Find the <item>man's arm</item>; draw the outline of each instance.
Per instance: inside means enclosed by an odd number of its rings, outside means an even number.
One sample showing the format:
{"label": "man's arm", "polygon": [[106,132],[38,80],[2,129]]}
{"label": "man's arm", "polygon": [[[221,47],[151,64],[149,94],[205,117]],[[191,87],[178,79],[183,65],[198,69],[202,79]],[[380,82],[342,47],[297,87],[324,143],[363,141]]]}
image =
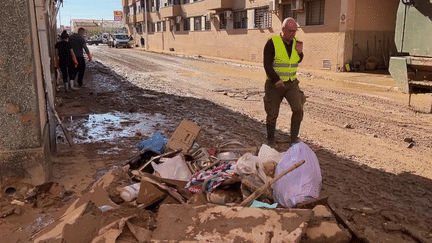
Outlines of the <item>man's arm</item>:
{"label": "man's arm", "polygon": [[85,42],[84,37],[82,37],[82,41],[81,42],[85,52],[87,53],[87,56],[89,59],[90,62],[93,58],[94,57],[90,54],[90,50],[88,48],[86,43]]}
{"label": "man's arm", "polygon": [[268,77],[272,83],[275,83],[280,80],[280,78],[278,74],[276,72],[273,67],[273,63],[275,56],[275,50],[272,39],[269,39],[266,44],[264,48],[264,55],[263,53],[264,58],[263,62],[265,71]]}

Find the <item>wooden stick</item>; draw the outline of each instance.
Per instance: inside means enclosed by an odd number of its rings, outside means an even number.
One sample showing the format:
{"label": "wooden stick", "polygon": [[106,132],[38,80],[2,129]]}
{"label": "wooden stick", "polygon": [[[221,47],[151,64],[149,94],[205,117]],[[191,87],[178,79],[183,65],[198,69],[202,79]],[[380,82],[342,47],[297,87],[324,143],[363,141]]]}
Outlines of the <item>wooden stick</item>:
{"label": "wooden stick", "polygon": [[141,171],[146,167],[152,162],[157,159],[159,159],[163,157],[172,155],[182,151],[182,149],[177,149],[179,150],[173,150],[175,151],[168,152],[164,154],[153,157],[145,164],[141,166],[138,170]]}
{"label": "wooden stick", "polygon": [[247,198],[239,205],[242,206],[250,206],[251,203],[257,198],[265,192],[265,190],[266,190],[271,187],[271,185],[281,178],[286,174],[297,168],[305,163],[305,160],[301,160],[274,178],[266,183],[261,187],[258,189]]}
{"label": "wooden stick", "polygon": [[61,120],[56,111],[56,110],[51,107],[51,108],[53,111],[54,115],[56,118],[58,122],[61,127],[64,134],[67,140],[70,147],[73,147],[74,145],[73,139],[72,138],[69,132],[64,125]]}
{"label": "wooden stick", "polygon": [[221,162],[223,161],[219,159],[209,165],[200,170],[201,171],[205,171],[211,168],[216,165],[217,165]]}

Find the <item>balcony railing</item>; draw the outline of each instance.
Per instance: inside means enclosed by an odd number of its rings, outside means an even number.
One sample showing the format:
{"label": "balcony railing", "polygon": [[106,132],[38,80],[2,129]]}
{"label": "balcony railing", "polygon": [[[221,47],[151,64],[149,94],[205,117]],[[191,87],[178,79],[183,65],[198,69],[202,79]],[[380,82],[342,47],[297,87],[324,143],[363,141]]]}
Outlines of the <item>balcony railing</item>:
{"label": "balcony railing", "polygon": [[180,16],[182,14],[182,10],[180,5],[171,5],[164,7],[160,8],[160,13],[162,18],[167,18],[171,17]]}
{"label": "balcony railing", "polygon": [[231,9],[232,7],[232,0],[205,0],[205,3],[206,9],[211,10],[216,10]]}

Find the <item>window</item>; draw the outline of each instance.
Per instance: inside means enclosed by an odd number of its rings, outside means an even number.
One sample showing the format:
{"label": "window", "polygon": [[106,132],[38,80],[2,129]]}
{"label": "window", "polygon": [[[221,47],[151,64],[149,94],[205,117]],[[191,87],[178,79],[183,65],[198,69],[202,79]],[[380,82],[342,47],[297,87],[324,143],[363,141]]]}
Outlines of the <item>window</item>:
{"label": "window", "polygon": [[207,16],[205,18],[205,30],[211,30],[211,17]]}
{"label": "window", "polygon": [[162,21],[162,31],[165,32],[166,32],[166,22],[168,21]]}
{"label": "window", "polygon": [[155,23],[149,22],[148,23],[148,32],[150,33],[155,32]]}
{"label": "window", "polygon": [[124,7],[123,10],[125,17],[129,17],[129,7]]}
{"label": "window", "polygon": [[294,18],[297,22],[297,12],[293,12],[292,9],[292,4],[287,4],[283,6],[283,20],[289,17]]}
{"label": "window", "polygon": [[139,34],[142,34],[143,30],[141,29],[143,29],[141,24],[140,23],[136,25],[138,26],[134,27],[136,28],[136,32]]}
{"label": "window", "polygon": [[161,32],[162,30],[161,26],[162,28],[162,22],[157,22],[157,25],[156,32]]}
{"label": "window", "polygon": [[185,18],[183,21],[184,32],[185,31],[190,31],[190,18]]}
{"label": "window", "polygon": [[140,6],[141,3],[140,2],[136,2],[136,14],[140,14],[142,11],[141,4]]}
{"label": "window", "polygon": [[247,11],[237,11],[239,12],[234,12],[234,29],[246,29],[247,27]]}
{"label": "window", "polygon": [[130,6],[129,4],[129,9],[127,17],[133,16],[134,14],[133,7],[132,3]]}
{"label": "window", "polygon": [[220,24],[219,29],[226,29],[226,20],[224,16],[224,13],[220,13],[222,14],[219,14],[219,20]]}
{"label": "window", "polygon": [[324,22],[325,0],[312,0],[314,1],[310,1],[306,2],[306,25],[322,25],[325,23]]}
{"label": "window", "polygon": [[194,17],[194,31],[201,31],[202,29],[202,18],[200,17]]}
{"label": "window", "polygon": [[268,28],[272,26],[271,21],[272,23],[271,13],[269,12],[269,8],[264,8],[260,9],[255,9],[255,16],[254,27],[257,28]]}
{"label": "window", "polygon": [[189,3],[189,0],[182,0],[182,4],[186,4]]}

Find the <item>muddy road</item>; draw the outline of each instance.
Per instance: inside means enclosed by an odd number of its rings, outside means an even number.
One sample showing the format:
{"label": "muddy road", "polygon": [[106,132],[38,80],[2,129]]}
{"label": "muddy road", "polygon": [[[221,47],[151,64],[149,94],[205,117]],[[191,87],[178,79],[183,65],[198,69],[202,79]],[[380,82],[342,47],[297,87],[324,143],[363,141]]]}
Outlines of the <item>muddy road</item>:
{"label": "muddy road", "polygon": [[[394,81],[387,75],[357,74],[341,74],[300,69],[300,85],[308,98],[305,107],[305,117],[301,131],[301,138],[315,148],[322,167],[323,177],[323,194],[328,195],[349,221],[353,223],[372,242],[415,242],[413,234],[421,235],[424,240],[432,241],[432,168],[432,122],[431,115],[426,113],[430,105],[430,97],[425,95],[413,97],[413,107],[407,107],[407,95],[400,93],[394,85]],[[261,66],[180,55],[161,54],[128,49],[112,49],[101,46],[93,49],[96,59],[133,84],[143,89],[184,97],[202,99],[191,104],[167,102],[169,112],[180,114],[203,125],[205,143],[214,144],[222,139],[235,138],[243,142],[254,145],[261,144],[265,135],[264,123],[265,117],[262,101],[265,75]],[[284,101],[278,121],[277,148],[282,151],[287,149],[289,137],[290,111],[288,104]],[[205,105],[208,101],[229,109],[229,112],[212,106]],[[399,226],[394,228],[390,227],[395,221]],[[413,141],[412,147],[408,149],[409,140]],[[165,100],[154,100],[159,104]]]}
{"label": "muddy road", "polygon": [[[85,77],[84,88],[67,94],[59,91],[56,102],[57,109],[63,121],[71,132],[77,145],[73,149],[68,146],[61,131],[58,132],[57,156],[53,160],[53,181],[64,186],[71,198],[56,198],[51,205],[27,207],[22,210],[25,217],[15,215],[0,219],[0,237],[8,242],[26,242],[39,225],[50,221],[49,217],[40,219],[61,206],[87,190],[92,183],[109,169],[124,162],[137,152],[136,143],[148,138],[156,131],[161,131],[163,136],[169,137],[183,118],[193,121],[201,126],[200,144],[209,149],[228,139],[234,139],[251,146],[261,146],[265,136],[265,114],[262,101],[265,75],[261,66],[187,56],[146,52],[133,49],[116,49],[105,46],[90,46],[96,61],[89,62]],[[323,181],[322,196],[329,196],[329,201],[362,240],[354,239],[353,242],[432,242],[432,116],[426,113],[431,97],[419,96],[413,98],[414,109],[407,107],[407,96],[397,91],[393,86],[393,80],[385,75],[333,73],[300,69],[300,85],[308,98],[305,107],[305,114],[300,136],[315,152],[320,162]],[[277,147],[278,151],[285,151],[289,144],[290,109],[285,100],[278,120]],[[410,148],[404,138],[412,138],[414,147]],[[7,202],[0,200],[0,206],[6,206]]]}

